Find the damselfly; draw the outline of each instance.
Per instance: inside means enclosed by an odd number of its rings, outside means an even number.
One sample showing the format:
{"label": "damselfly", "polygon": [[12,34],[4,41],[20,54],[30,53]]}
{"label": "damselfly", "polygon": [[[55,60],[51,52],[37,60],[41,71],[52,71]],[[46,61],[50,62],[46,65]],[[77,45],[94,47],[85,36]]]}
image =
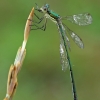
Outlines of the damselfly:
{"label": "damselfly", "polygon": [[[62,17],[58,14],[52,11],[50,8],[49,4],[46,4],[40,8],[39,8],[37,4],[36,5],[36,9],[34,9],[40,12],[45,14],[44,15],[44,16],[40,18],[34,13],[34,14],[39,20],[39,22],[34,21],[32,22],[36,23],[30,26],[34,26],[37,28],[31,30],[33,30],[41,29],[41,30],[45,31],[47,22],[47,18],[48,18],[56,24],[58,28],[60,35],[60,54],[61,60],[62,70],[64,70],[65,71],[69,65],[69,67],[70,73],[72,85],[73,96],[74,100],[77,100],[77,97],[76,92],[74,79],[73,75],[72,68],[69,56],[67,46],[70,50],[70,45],[68,35],[67,37],[66,31],[67,31],[71,37],[78,46],[83,49],[84,47],[84,45],[81,38],[70,29],[62,22],[62,20],[66,20],[64,19],[71,21],[71,22],[81,26],[82,25],[88,25],[92,23],[92,18],[90,14],[88,13],[78,14],[70,16]],[[43,19],[44,21],[44,22],[43,26],[40,27],[35,24],[38,24],[42,22]],[[65,29],[66,27],[66,30]]]}

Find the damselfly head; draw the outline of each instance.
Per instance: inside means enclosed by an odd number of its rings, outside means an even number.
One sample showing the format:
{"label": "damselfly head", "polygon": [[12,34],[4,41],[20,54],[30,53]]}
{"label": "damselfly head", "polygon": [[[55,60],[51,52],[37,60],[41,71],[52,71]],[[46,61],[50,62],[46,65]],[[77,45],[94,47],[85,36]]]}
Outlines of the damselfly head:
{"label": "damselfly head", "polygon": [[39,8],[37,4],[35,2],[36,6],[35,10],[36,10],[42,13],[46,13],[48,10],[50,6],[48,5],[50,4],[46,4],[40,8]]}
{"label": "damselfly head", "polygon": [[46,4],[40,8],[41,12],[46,13],[47,12],[49,8],[49,4]]}

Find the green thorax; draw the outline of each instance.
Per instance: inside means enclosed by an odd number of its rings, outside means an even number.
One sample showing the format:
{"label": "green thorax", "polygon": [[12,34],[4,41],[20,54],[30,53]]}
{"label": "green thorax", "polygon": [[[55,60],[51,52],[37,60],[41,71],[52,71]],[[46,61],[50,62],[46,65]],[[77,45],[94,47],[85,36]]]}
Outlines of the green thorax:
{"label": "green thorax", "polygon": [[56,13],[51,10],[48,10],[47,13],[52,17],[55,19],[58,19],[60,16]]}

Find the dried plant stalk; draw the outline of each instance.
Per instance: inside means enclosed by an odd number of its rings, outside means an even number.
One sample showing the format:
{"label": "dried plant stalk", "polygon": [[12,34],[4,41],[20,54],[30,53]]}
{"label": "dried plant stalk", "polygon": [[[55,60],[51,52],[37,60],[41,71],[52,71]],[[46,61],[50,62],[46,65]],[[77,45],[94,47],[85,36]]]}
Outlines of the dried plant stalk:
{"label": "dried plant stalk", "polygon": [[[20,70],[26,54],[26,49],[25,49],[28,38],[30,31],[30,27],[31,29],[30,25],[32,24],[32,21],[30,21],[33,19],[34,11],[34,7],[31,11],[27,20],[24,32],[24,40],[22,44],[22,47],[19,48],[15,59],[14,64],[12,64],[9,70],[8,77],[7,85],[7,89],[6,98],[5,96],[4,100],[12,100],[12,98],[14,94],[18,84],[17,79],[17,75],[19,71]],[[28,20],[29,18],[30,20]]]}

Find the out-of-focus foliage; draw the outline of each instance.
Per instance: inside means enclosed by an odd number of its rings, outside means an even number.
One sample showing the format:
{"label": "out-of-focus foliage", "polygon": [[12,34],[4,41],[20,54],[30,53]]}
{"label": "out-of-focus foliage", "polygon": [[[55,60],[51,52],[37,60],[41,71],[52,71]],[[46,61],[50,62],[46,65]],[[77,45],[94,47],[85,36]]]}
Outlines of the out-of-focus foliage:
{"label": "out-of-focus foliage", "polygon": [[[74,75],[77,91],[78,99],[81,100],[100,100],[100,10],[99,12],[100,6],[100,1],[98,0],[46,0],[48,1],[42,0],[15,0],[17,1],[9,0],[10,1],[5,0],[1,0],[0,3],[0,100],[1,100],[5,97],[7,77],[10,65],[13,63],[19,46],[21,46],[23,39],[24,28],[25,26],[26,20],[33,6],[35,6],[35,1],[40,7],[45,3],[49,3],[52,10],[53,10],[62,16],[71,15],[81,13],[88,12],[92,15],[93,19],[93,23],[91,25],[87,26],[78,26],[71,23],[67,21],[64,22],[67,26],[75,32],[82,38],[84,42],[85,48],[82,50],[76,46],[70,37],[71,47],[71,52],[69,51],[71,61],[73,65],[73,69]],[[32,31],[31,32],[27,45],[26,49],[27,49],[26,57],[24,61],[23,66],[18,76],[18,80],[19,84],[15,95],[13,100],[30,100],[28,99],[35,100],[73,100],[72,95],[71,88],[71,84],[69,75],[69,71],[68,69],[65,73],[61,69],[60,61],[59,46],[59,34],[57,28],[55,24],[48,20],[47,24],[47,28],[45,32],[40,30]]]}

